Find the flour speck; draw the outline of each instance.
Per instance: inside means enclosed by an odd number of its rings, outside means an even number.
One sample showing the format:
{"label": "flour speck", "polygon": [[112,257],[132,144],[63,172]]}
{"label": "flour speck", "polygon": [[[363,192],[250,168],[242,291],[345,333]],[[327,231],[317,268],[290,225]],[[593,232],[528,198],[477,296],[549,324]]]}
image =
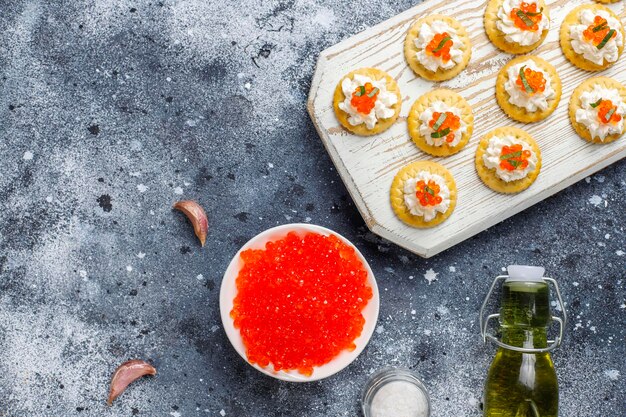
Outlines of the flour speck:
{"label": "flour speck", "polygon": [[626,252],[625,252],[622,250],[618,250],[615,252],[617,256],[624,256],[626,253]]}
{"label": "flour speck", "polygon": [[137,188],[140,193],[143,193],[148,190],[148,187],[143,184],[139,184],[138,183]]}
{"label": "flour speck", "polygon": [[23,159],[26,160],[32,160],[34,156],[32,152],[30,151],[26,151],[23,155]]}
{"label": "flour speck", "polygon": [[437,277],[438,273],[434,272],[435,271],[431,268],[432,269],[427,270],[425,274],[424,275],[424,279],[428,282],[429,286],[433,281],[437,280]]}
{"label": "flour speck", "polygon": [[178,195],[182,195],[183,193],[183,189],[180,187],[175,187],[174,192],[174,193]]}
{"label": "flour speck", "polygon": [[610,369],[612,370],[606,370],[604,373],[609,379],[613,381],[617,381],[618,380],[620,376],[620,372],[619,371],[615,369]]}
{"label": "flour speck", "polygon": [[141,259],[145,258],[146,254],[142,252],[139,252],[136,254],[137,258]]}
{"label": "flour speck", "polygon": [[588,202],[591,204],[595,206],[599,206],[602,202],[603,201],[602,197],[601,197],[597,195],[594,195],[588,199]]}
{"label": "flour speck", "polygon": [[129,266],[126,266],[126,270],[129,272],[132,272],[133,269],[131,265],[127,265]]}
{"label": "flour speck", "polygon": [[219,414],[223,417],[227,414],[226,413],[224,409],[223,409],[221,410],[220,410]]}

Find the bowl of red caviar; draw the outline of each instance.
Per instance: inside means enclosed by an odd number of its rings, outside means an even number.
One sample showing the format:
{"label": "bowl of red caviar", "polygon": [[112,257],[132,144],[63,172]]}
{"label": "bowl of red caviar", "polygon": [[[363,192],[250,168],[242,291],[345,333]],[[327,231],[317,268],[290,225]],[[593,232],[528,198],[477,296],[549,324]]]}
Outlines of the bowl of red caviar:
{"label": "bowl of red caviar", "polygon": [[360,251],[347,239],[332,230],[312,224],[288,224],[269,229],[252,238],[235,254],[224,275],[220,292],[220,309],[222,322],[229,341],[241,357],[262,373],[281,380],[296,382],[307,382],[326,378],[340,371],[354,361],[365,348],[375,329],[379,310],[379,293],[373,272]]}

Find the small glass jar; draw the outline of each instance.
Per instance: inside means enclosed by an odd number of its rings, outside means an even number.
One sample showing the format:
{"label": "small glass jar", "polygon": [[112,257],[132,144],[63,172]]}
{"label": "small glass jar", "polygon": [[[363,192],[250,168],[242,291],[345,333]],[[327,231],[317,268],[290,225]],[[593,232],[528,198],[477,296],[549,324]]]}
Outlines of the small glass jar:
{"label": "small glass jar", "polygon": [[362,391],[361,402],[362,411],[365,417],[378,417],[373,414],[372,407],[374,399],[382,388],[393,382],[402,382],[412,384],[416,389],[416,393],[423,396],[422,404],[425,408],[420,417],[430,417],[431,413],[430,399],[426,388],[414,372],[403,368],[383,368],[370,376]]}

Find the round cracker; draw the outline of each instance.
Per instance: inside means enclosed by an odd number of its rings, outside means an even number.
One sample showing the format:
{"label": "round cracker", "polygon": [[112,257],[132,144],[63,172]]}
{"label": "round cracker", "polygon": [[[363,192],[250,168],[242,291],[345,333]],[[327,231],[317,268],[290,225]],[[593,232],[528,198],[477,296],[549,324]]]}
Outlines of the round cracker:
{"label": "round cracker", "polygon": [[615,3],[619,1],[622,1],[620,0],[595,0],[598,2],[607,4],[605,3]]}
{"label": "round cracker", "polygon": [[[505,193],[517,193],[526,189],[535,181],[539,174],[541,169],[541,152],[537,143],[526,131],[512,126],[506,126],[497,128],[486,134],[480,142],[477,148],[475,160],[476,169],[479,176],[485,185],[496,192]],[[483,161],[483,157],[488,147],[489,140],[496,135],[500,136],[507,135],[511,135],[518,139],[527,143],[533,150],[537,157],[537,164],[535,169],[529,173],[525,178],[514,181],[507,182],[499,178],[495,169],[490,169],[485,166]]]}
{"label": "round cracker", "polygon": [[[564,54],[569,61],[576,66],[584,70],[591,71],[601,71],[613,65],[618,61],[623,51],[626,40],[626,33],[619,17],[610,9],[604,6],[597,4],[584,4],[573,9],[565,18],[561,26],[560,33],[560,44]],[[579,17],[580,12],[585,9],[596,11],[602,10],[608,13],[620,23],[620,30],[623,39],[622,46],[618,48],[618,59],[614,62],[609,62],[605,60],[603,65],[598,65],[585,59],[581,54],[576,53],[571,45],[570,32],[570,27],[574,25],[580,24]]]}
{"label": "round cracker", "polygon": [[[422,151],[435,156],[448,156],[459,152],[468,142],[473,132],[473,126],[474,116],[471,107],[464,98],[454,91],[446,89],[437,89],[429,92],[419,97],[412,106],[407,119],[407,124],[409,133],[413,141]],[[428,144],[425,137],[420,134],[420,127],[423,123],[420,119],[421,114],[435,101],[441,101],[450,106],[456,107],[462,110],[461,118],[467,126],[467,130],[462,136],[460,141],[456,146],[451,147],[444,143],[441,147]]]}
{"label": "round cracker", "polygon": [[[335,90],[333,100],[333,107],[337,118],[343,127],[355,134],[363,136],[369,136],[377,134],[388,129],[397,119],[401,110],[402,100],[401,94],[397,83],[394,78],[384,71],[374,68],[361,68],[349,73],[339,81]],[[397,102],[393,106],[395,112],[392,117],[385,119],[379,119],[372,129],[368,129],[364,123],[353,126],[347,121],[350,115],[339,108],[339,103],[343,102],[346,97],[343,93],[341,86],[343,79],[347,78],[351,78],[356,74],[364,75],[374,80],[386,79],[386,87],[388,91],[397,95]]]}
{"label": "round cracker", "polygon": [[597,83],[606,88],[613,88],[618,90],[621,98],[626,104],[626,87],[619,82],[611,78],[602,76],[591,78],[583,82],[576,88],[572,94],[569,105],[569,115],[571,123],[575,131],[584,139],[589,142],[598,144],[614,142],[624,134],[616,134],[608,135],[603,141],[597,137],[592,138],[590,133],[586,126],[576,121],[576,110],[582,107],[580,97],[584,92],[593,90],[594,87]]}
{"label": "round cracker", "polygon": [[[527,123],[536,122],[544,119],[553,113],[559,104],[562,92],[561,80],[555,68],[549,63],[543,59],[536,56],[529,55],[514,58],[502,68],[498,74],[496,84],[496,96],[498,104],[509,117],[515,120]],[[529,59],[533,61],[545,72],[551,77],[551,86],[555,92],[555,96],[548,101],[548,108],[543,111],[528,112],[525,108],[514,105],[509,101],[510,96],[505,88],[505,84],[508,80],[508,72],[509,68]]]}
{"label": "round cracker", "polygon": [[[543,31],[539,40],[533,44],[529,45],[519,45],[519,44],[506,41],[504,33],[497,28],[497,21],[501,19],[497,16],[499,10],[503,3],[503,0],[490,0],[485,11],[484,18],[484,25],[486,33],[489,38],[494,45],[505,52],[513,54],[522,54],[527,53],[535,49],[543,43],[549,31],[549,27]],[[549,10],[546,6],[544,1],[540,0],[538,3],[539,7],[543,9],[544,18],[550,20]]]}
{"label": "round cracker", "polygon": [[[428,80],[435,81],[443,81],[453,78],[466,68],[471,58],[471,41],[464,26],[455,19],[444,15],[431,15],[431,16],[420,19],[413,24],[409,29],[405,38],[404,49],[405,57],[412,70],[418,75]],[[455,30],[457,35],[463,42],[462,51],[463,49],[463,61],[451,68],[446,70],[439,68],[434,72],[427,69],[419,62],[416,55],[418,51],[414,41],[419,36],[419,30],[424,23],[429,24],[438,20],[443,21]]]}
{"label": "round cracker", "polygon": [[[409,164],[400,169],[393,180],[390,191],[390,199],[391,205],[396,215],[407,224],[413,227],[420,228],[427,228],[436,226],[446,220],[452,213],[456,205],[457,193],[456,184],[452,175],[446,168],[437,163],[429,161],[418,161]],[[430,222],[425,222],[421,216],[416,216],[411,213],[404,202],[404,182],[408,179],[414,177],[419,171],[425,171],[442,176],[445,180],[450,192],[450,204],[446,213],[438,213]]]}

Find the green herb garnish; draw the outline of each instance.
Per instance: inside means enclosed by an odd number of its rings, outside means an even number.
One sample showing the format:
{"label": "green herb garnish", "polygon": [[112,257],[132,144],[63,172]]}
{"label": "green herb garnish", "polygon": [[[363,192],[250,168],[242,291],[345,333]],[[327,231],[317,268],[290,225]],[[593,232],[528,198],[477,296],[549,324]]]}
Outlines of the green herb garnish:
{"label": "green herb garnish", "polygon": [[538,12],[524,12],[527,16],[534,17],[542,14],[543,10],[543,7],[542,6]]}
{"label": "green herb garnish", "polygon": [[518,152],[508,153],[510,154],[501,155],[500,158],[502,160],[507,160],[512,158],[521,157],[522,153],[522,151],[516,151]]}
{"label": "green herb garnish", "polygon": [[594,108],[598,107],[601,103],[603,99],[601,97],[599,100],[595,102],[590,104],[591,107]]}
{"label": "green herb garnish", "polygon": [[527,27],[531,27],[536,23],[530,19],[528,14],[523,11],[519,9],[516,12],[517,16],[522,20]]}
{"label": "green herb garnish", "polygon": [[437,47],[433,50],[433,53],[439,52],[445,45],[448,41],[449,41],[453,39],[449,36],[445,36],[440,42]]}
{"label": "green herb garnish", "polygon": [[376,87],[370,91],[371,92],[366,95],[371,98],[372,98],[378,94],[380,90],[378,90],[380,89]]}
{"label": "green herb garnish", "polygon": [[611,29],[603,39],[597,46],[597,49],[602,49],[606,44],[613,36],[615,34],[615,30],[613,29]]}
{"label": "green herb garnish", "polygon": [[425,191],[429,194],[433,196],[435,196],[435,194],[434,190],[427,186],[425,186],[424,188],[424,192]]}
{"label": "green herb garnish", "polygon": [[525,75],[524,70],[526,66],[525,65],[520,68],[519,75],[521,79],[524,88],[526,92],[527,93],[531,94],[535,92],[531,85],[528,82]]}
{"label": "green herb garnish", "polygon": [[365,86],[360,86],[358,91],[357,91],[355,95],[358,97],[362,96],[367,93],[366,92]]}
{"label": "green herb garnish", "polygon": [[444,123],[447,118],[447,113],[441,113],[436,122],[433,126],[432,129],[435,131],[439,130],[439,129],[443,123]]}
{"label": "green herb garnish", "polygon": [[592,29],[592,33],[593,31],[594,33],[602,30],[606,28],[608,23],[609,22],[605,22],[607,21],[603,22]]}
{"label": "green herb garnish", "polygon": [[508,163],[512,165],[513,167],[517,168],[521,163],[521,161],[512,159],[511,159],[507,161],[509,162]]}
{"label": "green herb garnish", "polygon": [[613,107],[606,113],[605,117],[606,123],[610,122],[611,120],[612,115],[615,113],[616,108],[614,107]]}
{"label": "green herb garnish", "polygon": [[450,128],[445,128],[445,129],[431,133],[431,138],[441,138],[447,136],[450,132],[451,131]]}

